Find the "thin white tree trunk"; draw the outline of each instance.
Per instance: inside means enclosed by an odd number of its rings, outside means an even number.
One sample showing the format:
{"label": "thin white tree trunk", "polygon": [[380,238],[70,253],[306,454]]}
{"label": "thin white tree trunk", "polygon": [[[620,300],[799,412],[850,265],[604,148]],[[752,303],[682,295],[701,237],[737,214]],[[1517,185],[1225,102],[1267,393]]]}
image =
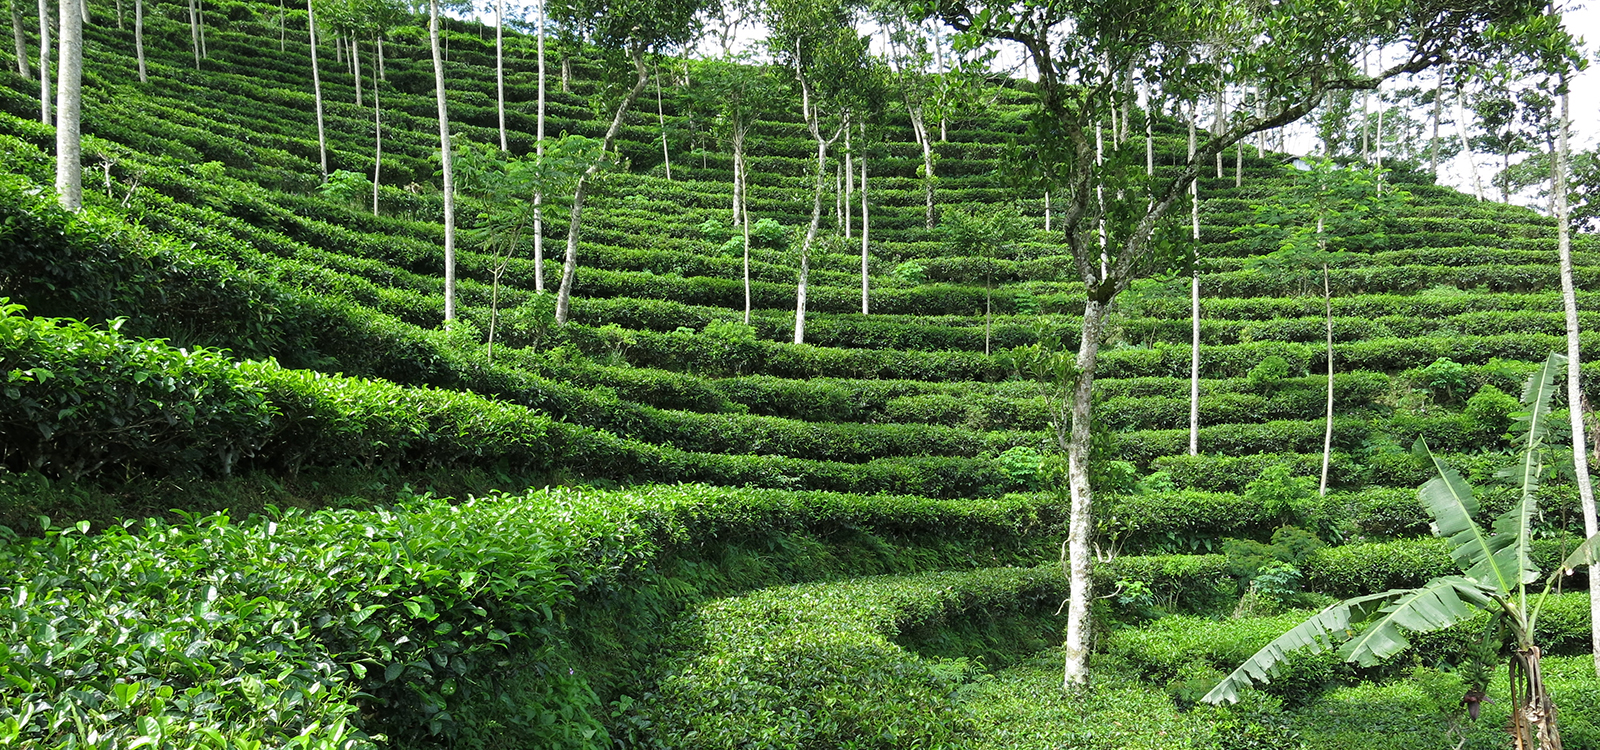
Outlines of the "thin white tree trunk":
{"label": "thin white tree trunk", "polygon": [[1434,93],[1434,99],[1431,115],[1430,162],[1429,171],[1437,178],[1438,173],[1439,155],[1440,146],[1439,135],[1443,94],[1443,78],[1440,74]]}
{"label": "thin white tree trunk", "polygon": [[821,219],[824,178],[826,167],[827,143],[820,135],[820,128],[814,118],[809,118],[812,124],[811,128],[817,143],[817,169],[812,216],[801,249],[793,343],[798,344],[804,343],[805,323],[809,269],[809,254],[814,243]]}
{"label": "thin white tree trunk", "polygon": [[315,109],[318,137],[321,174],[325,182],[329,173],[323,102],[320,84],[320,76],[317,49],[316,25],[312,0],[307,0],[309,45],[314,88]]}
{"label": "thin white tree trunk", "polygon": [[143,19],[143,0],[135,0],[135,40],[137,64],[140,83],[148,83],[148,79],[145,59],[143,39],[144,24]]}
{"label": "thin white tree trunk", "polygon": [[[1319,494],[1324,497],[1327,493],[1331,455],[1331,445],[1334,423],[1334,361],[1333,334],[1331,310],[1331,294],[1328,265],[1324,264],[1322,269],[1324,286],[1325,304],[1327,370],[1328,374],[1324,448],[1322,458]],[[1323,220],[1319,216],[1318,225],[1318,235],[1323,232]]]}
{"label": "thin white tree trunk", "polygon": [[735,208],[735,219],[742,225],[743,252],[744,324],[749,324],[753,304],[750,268],[750,235],[748,209],[746,203],[745,161],[743,144],[744,134],[742,126],[736,126],[733,145],[735,172],[734,178]]}
{"label": "thin white tree trunk", "polygon": [[1093,597],[1091,532],[1092,528],[1091,508],[1093,495],[1088,472],[1092,432],[1091,411],[1094,374],[1105,316],[1105,304],[1091,298],[1086,303],[1079,351],[1076,361],[1077,372],[1072,393],[1071,431],[1068,449],[1068,477],[1071,500],[1067,545],[1069,581],[1068,615],[1064,648],[1063,689],[1070,690],[1087,686],[1090,636],[1090,613]]}
{"label": "thin white tree trunk", "polygon": [[1465,114],[1464,101],[1465,97],[1459,88],[1456,103],[1458,129],[1463,146],[1463,152],[1468,162],[1469,174],[1473,187],[1475,196],[1480,202],[1485,199],[1483,185],[1479,175],[1475,155],[1468,143],[1470,137],[1468,121]]}
{"label": "thin white tree trunk", "polygon": [[73,212],[82,211],[82,175],[80,126],[83,28],[82,0],[60,0],[59,14],[60,24],[56,142],[56,189],[61,206]]}
{"label": "thin white tree trunk", "polygon": [[844,145],[843,186],[843,220],[844,235],[847,240],[852,237],[851,214],[854,178],[851,148],[851,135],[847,119],[845,125]]}
{"label": "thin white tree trunk", "polygon": [[[868,202],[868,167],[866,155],[864,150],[860,162],[861,186],[860,190],[861,204],[861,243],[862,315],[869,315],[869,243],[870,221]],[[861,123],[863,149],[866,143],[865,123]]]}
{"label": "thin white tree trunk", "polygon": [[355,92],[355,103],[358,108],[364,106],[363,101],[360,65],[360,53],[358,40],[352,36],[349,41],[349,48],[353,71],[353,76]]}
{"label": "thin white tree trunk", "polygon": [[919,107],[908,106],[908,110],[915,135],[921,148],[923,159],[925,206],[925,224],[927,229],[933,229],[935,221],[935,176],[932,155],[932,140],[926,124],[923,110]]}
{"label": "thin white tree trunk", "polygon": [[441,149],[444,237],[444,319],[447,324],[455,319],[455,237],[453,152],[448,113],[442,52],[438,0],[430,0],[429,32],[436,91],[437,115]]}
{"label": "thin white tree trunk", "polygon": [[1242,172],[1243,160],[1242,141],[1235,144],[1236,149],[1235,174],[1235,187],[1242,187]]}
{"label": "thin white tree trunk", "polygon": [[[1579,492],[1586,539],[1600,532],[1600,526],[1597,522],[1596,504],[1589,468],[1583,410],[1584,401],[1580,376],[1581,357],[1579,320],[1576,299],[1571,249],[1570,212],[1568,190],[1570,107],[1569,95],[1564,92],[1561,97],[1561,117],[1554,163],[1553,188],[1558,235],[1558,246],[1567,346],[1567,393],[1571,428],[1574,471]],[[1600,565],[1591,565],[1588,570],[1591,616],[1591,644],[1596,674],[1600,677]]]}
{"label": "thin white tree trunk", "polygon": [[[1362,90],[1362,117],[1361,121],[1362,145],[1362,162],[1371,164],[1370,133],[1370,90]],[[1370,76],[1368,62],[1368,53],[1364,48],[1361,61],[1363,76]]]}
{"label": "thin white tree trunk", "polygon": [[[381,177],[382,147],[381,103],[379,89],[379,78],[375,74],[372,86],[372,97],[374,101],[375,157],[373,179],[372,210],[375,217],[379,212],[379,189]],[[382,41],[380,36],[374,43],[381,58]]]}
{"label": "thin white tree trunk", "polygon": [[[562,275],[556,305],[556,322],[564,327],[569,318],[571,292],[575,279],[582,211],[588,186],[603,165],[597,162],[586,169],[577,181],[569,218],[569,227]],[[644,62],[643,49],[636,47],[630,50],[637,76],[635,83],[621,101],[602,142],[602,151],[608,153],[612,151],[627,110],[649,83],[649,74]]]}
{"label": "thin white tree trunk", "polygon": [[670,182],[672,178],[669,147],[664,117],[663,99],[660,72],[658,63],[655,75],[655,87],[657,96],[658,112],[658,125],[660,132],[666,179]]}
{"label": "thin white tree trunk", "polygon": [[32,79],[32,71],[28,59],[28,53],[27,40],[23,28],[23,20],[18,5],[19,0],[10,0],[9,4],[10,8],[16,59],[18,74],[25,78]]}
{"label": "thin white tree trunk", "polygon": [[1050,192],[1047,190],[1044,194],[1044,228],[1047,233],[1052,231],[1052,213]]}
{"label": "thin white tree trunk", "polygon": [[[1200,375],[1200,288],[1198,257],[1200,234],[1198,188],[1198,179],[1190,182],[1192,236],[1194,260],[1191,276],[1191,321],[1192,325],[1189,432],[1189,455],[1198,455]],[[1194,120],[1191,116],[1189,123],[1188,157],[1192,162],[1197,149],[1197,134]]]}
{"label": "thin white tree trunk", "polygon": [[196,0],[196,26],[198,31],[199,47],[200,55],[202,59],[209,59],[205,29],[203,0]]}
{"label": "thin white tree trunk", "polygon": [[286,17],[284,0],[280,0],[280,5],[278,18],[280,29],[280,52],[286,52]]}
{"label": "thin white tree trunk", "polygon": [[501,151],[508,151],[508,144],[506,124],[506,116],[504,74],[503,35],[504,0],[497,0],[496,5],[495,47],[496,57],[496,77],[497,105],[500,145]]}
{"label": "thin white tree trunk", "polygon": [[[536,133],[536,157],[542,160],[544,149],[546,106],[545,0],[540,0],[538,7],[537,58],[538,66]],[[542,210],[542,193],[535,194],[534,231],[534,264],[536,293],[545,292],[544,265],[544,236]]]}
{"label": "thin white tree trunk", "polygon": [[197,11],[196,9],[195,0],[188,0],[188,10],[190,25],[193,56],[197,70],[200,68],[201,53],[200,52],[200,42]]}
{"label": "thin white tree trunk", "polygon": [[52,91],[50,58],[51,48],[51,22],[47,0],[38,0],[38,5],[40,28],[40,87],[41,119],[45,125],[52,124]]}

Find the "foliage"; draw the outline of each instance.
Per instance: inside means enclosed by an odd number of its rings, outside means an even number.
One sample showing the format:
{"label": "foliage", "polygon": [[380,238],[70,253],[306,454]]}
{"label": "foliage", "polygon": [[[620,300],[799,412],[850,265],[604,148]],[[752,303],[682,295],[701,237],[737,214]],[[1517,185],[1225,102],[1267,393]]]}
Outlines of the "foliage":
{"label": "foliage", "polygon": [[[1548,576],[1545,592],[1530,600],[1527,587],[1542,577],[1533,559],[1532,525],[1536,510],[1535,494],[1545,467],[1545,438],[1556,372],[1566,364],[1562,355],[1552,354],[1542,369],[1529,378],[1522,401],[1527,412],[1518,419],[1523,445],[1518,464],[1497,472],[1522,488],[1519,500],[1495,521],[1492,535],[1480,527],[1473,518],[1478,509],[1473,492],[1458,473],[1427,452],[1439,475],[1423,486],[1419,495],[1435,520],[1435,534],[1445,539],[1463,575],[1435,577],[1418,588],[1357,596],[1329,607],[1284,634],[1246,661],[1205,697],[1208,702],[1236,701],[1239,688],[1267,679],[1272,666],[1293,650],[1323,651],[1342,641],[1337,653],[1345,660],[1369,667],[1409,646],[1406,631],[1430,633],[1470,619],[1474,607],[1502,611],[1516,649],[1513,655],[1526,683],[1517,683],[1517,666],[1512,669],[1513,692],[1518,694],[1517,709],[1530,704],[1538,710],[1528,721],[1554,732],[1553,721],[1538,718],[1549,711],[1548,697],[1537,681],[1539,654],[1534,641],[1539,611],[1550,588],[1565,572],[1600,559],[1600,537],[1587,539]],[[1518,722],[1519,736],[1532,730]],[[1353,626],[1366,625],[1360,633],[1351,633]]]}

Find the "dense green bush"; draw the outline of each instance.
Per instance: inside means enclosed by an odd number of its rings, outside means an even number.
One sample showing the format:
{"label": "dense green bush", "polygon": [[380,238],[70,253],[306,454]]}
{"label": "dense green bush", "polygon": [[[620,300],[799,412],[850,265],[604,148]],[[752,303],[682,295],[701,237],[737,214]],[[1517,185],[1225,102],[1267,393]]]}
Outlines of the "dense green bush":
{"label": "dense green bush", "polygon": [[[658,730],[671,747],[779,748],[796,745],[889,748],[937,746],[957,740],[970,729],[951,697],[951,668],[908,652],[894,642],[901,633],[924,623],[994,611],[1049,612],[1058,604],[1064,583],[1049,565],[1040,569],[997,569],[966,573],[938,573],[906,578],[871,578],[831,584],[769,589],[747,597],[722,600],[701,608],[690,625],[694,647],[670,661],[661,688]],[[954,672],[957,682],[965,669]]]}

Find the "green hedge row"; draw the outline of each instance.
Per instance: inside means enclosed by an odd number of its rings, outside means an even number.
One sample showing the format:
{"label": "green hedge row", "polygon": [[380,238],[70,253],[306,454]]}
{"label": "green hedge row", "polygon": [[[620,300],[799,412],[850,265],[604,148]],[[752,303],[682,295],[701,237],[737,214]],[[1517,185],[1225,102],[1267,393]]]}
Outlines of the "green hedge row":
{"label": "green hedge row", "polygon": [[882,578],[768,589],[743,597],[720,600],[701,607],[689,626],[697,634],[693,648],[668,662],[655,712],[659,735],[671,747],[720,748],[832,747],[845,746],[868,748],[940,747],[957,742],[971,727],[950,695],[965,669],[935,657],[924,657],[900,645],[904,632],[979,616],[1004,623],[1001,613],[1036,616],[1031,620],[1017,616],[1006,632],[990,632],[989,655],[995,664],[998,643],[1009,634],[1023,653],[1037,650],[1052,641],[1054,624],[1045,616],[1059,604],[1065,584],[1054,565],[1029,569],[1000,569]]}
{"label": "green hedge row", "polygon": [[[1008,564],[1029,559],[1030,550],[1061,530],[1061,509],[1020,500],[980,503],[684,487],[657,487],[630,493],[570,490],[471,499],[461,503],[413,496],[394,510],[297,512],[235,523],[220,514],[85,535],[86,527],[51,527],[35,539],[7,538],[0,555],[12,579],[0,625],[13,649],[0,699],[20,709],[0,731],[11,744],[125,741],[154,736],[166,748],[216,748],[299,742],[307,748],[374,748],[373,734],[404,744],[446,741],[464,746],[609,747],[598,693],[642,695],[638,669],[607,674],[601,667],[625,662],[588,628],[619,602],[637,630],[613,630],[626,647],[652,649],[660,645],[668,618],[703,594],[836,575],[915,570],[919,565]],[[727,549],[744,543],[762,555],[727,558]],[[951,539],[950,528],[971,536],[966,542]]]}

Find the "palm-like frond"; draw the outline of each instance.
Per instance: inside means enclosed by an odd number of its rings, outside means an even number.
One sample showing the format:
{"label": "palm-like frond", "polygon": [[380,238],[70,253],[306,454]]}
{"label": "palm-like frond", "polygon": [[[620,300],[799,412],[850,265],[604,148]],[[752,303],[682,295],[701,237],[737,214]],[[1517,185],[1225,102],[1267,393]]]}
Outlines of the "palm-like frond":
{"label": "palm-like frond", "polygon": [[1582,567],[1600,564],[1600,534],[1595,534],[1577,547],[1560,565],[1551,575],[1560,575]]}
{"label": "palm-like frond", "polygon": [[[1469,618],[1477,606],[1487,604],[1491,599],[1472,580],[1454,576],[1437,578],[1416,589],[1398,590],[1352,598],[1330,606],[1272,641],[1232,672],[1202,699],[1209,703],[1237,702],[1240,689],[1259,683],[1269,682],[1288,653],[1303,650],[1321,652],[1342,643],[1339,652],[1346,660],[1369,666],[1400,651],[1409,644],[1405,631],[1424,632],[1444,628]],[[1355,626],[1368,623],[1359,634],[1353,633]]]}
{"label": "palm-like frond", "polygon": [[1454,470],[1433,453],[1423,441],[1418,440],[1418,451],[1431,462],[1438,476],[1425,483],[1419,491],[1419,497],[1434,520],[1434,532],[1450,543],[1450,554],[1467,578],[1505,595],[1517,586],[1520,575],[1514,560],[1509,561],[1502,559],[1505,543],[1515,540],[1492,537],[1473,520],[1479,508],[1470,485]]}
{"label": "palm-like frond", "polygon": [[1545,469],[1544,439],[1549,430],[1550,402],[1556,391],[1557,376],[1565,371],[1567,358],[1563,355],[1553,352],[1542,367],[1530,375],[1522,395],[1522,402],[1527,411],[1516,416],[1516,430],[1521,433],[1522,450],[1519,463],[1496,473],[1521,487],[1520,500],[1494,522],[1496,554],[1503,564],[1520,571],[1519,580],[1524,584],[1539,580],[1539,571],[1530,558],[1532,527],[1537,511],[1536,493]]}

